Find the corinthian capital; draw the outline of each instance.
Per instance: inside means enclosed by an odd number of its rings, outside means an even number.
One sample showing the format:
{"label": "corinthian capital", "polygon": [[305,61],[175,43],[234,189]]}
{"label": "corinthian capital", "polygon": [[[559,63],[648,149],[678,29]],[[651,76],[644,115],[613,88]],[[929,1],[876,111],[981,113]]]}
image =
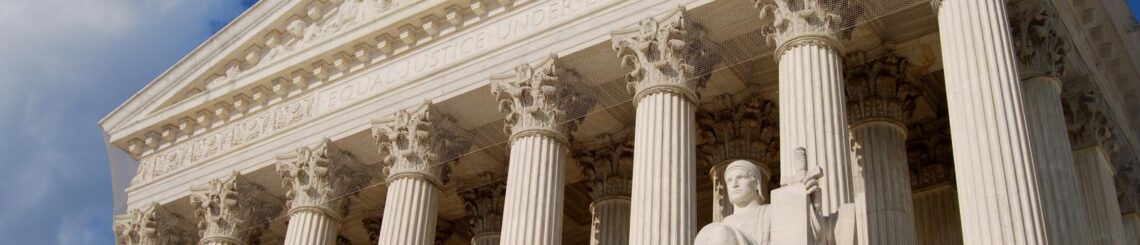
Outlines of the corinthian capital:
{"label": "corinthian capital", "polygon": [[329,139],[324,139],[317,147],[302,147],[296,150],[295,154],[278,157],[276,170],[282,177],[282,185],[287,191],[285,197],[289,200],[286,205],[290,213],[303,210],[317,211],[339,220],[346,212],[348,203],[346,195],[354,193],[367,184],[370,179],[368,170],[347,152],[340,150]]}
{"label": "corinthian capital", "polygon": [[623,66],[634,68],[627,76],[627,89],[634,94],[634,104],[647,95],[658,92],[664,92],[680,95],[695,103],[699,101],[699,90],[704,88],[712,70],[720,58],[707,50],[702,44],[705,32],[703,27],[688,19],[683,8],[679,8],[667,16],[661,19],[648,18],[639,22],[637,27],[618,30],[612,33],[612,47],[618,54]]}
{"label": "corinthian capital", "polygon": [[246,244],[256,237],[280,211],[279,200],[267,193],[264,188],[250,182],[235,171],[231,176],[209,181],[206,186],[199,187],[192,189],[191,202],[198,220],[198,226],[202,239],[201,243],[206,244],[211,241],[235,244]]}
{"label": "corinthian capital", "polygon": [[576,157],[580,164],[583,173],[587,178],[592,197],[594,201],[609,197],[629,197],[631,193],[631,186],[633,154],[633,146],[632,137],[616,140],[607,134],[600,136],[600,140],[609,144],[593,150],[580,152]]}
{"label": "corinthian capital", "polygon": [[772,18],[773,26],[765,31],[768,37],[775,41],[777,46],[775,57],[780,58],[783,52],[793,47],[806,44],[813,44],[828,48],[841,49],[839,38],[847,38],[850,34],[850,28],[862,12],[861,9],[845,0],[753,0],[756,8],[760,9],[760,20],[766,20]]}
{"label": "corinthian capital", "polygon": [[461,192],[460,196],[463,200],[468,219],[468,224],[474,236],[478,236],[483,233],[489,233],[498,232],[501,230],[506,188],[505,181],[499,180]]}
{"label": "corinthian capital", "polygon": [[453,134],[455,118],[440,113],[430,102],[426,102],[421,106],[412,110],[402,110],[390,117],[372,122],[372,134],[379,146],[379,151],[389,182],[404,177],[424,178],[440,187],[448,180],[449,165],[470,147],[472,143]]}
{"label": "corinthian capital", "polygon": [[555,138],[567,144],[572,134],[587,112],[596,102],[594,98],[584,91],[584,87],[574,85],[580,80],[574,72],[560,68],[556,57],[552,56],[535,66],[524,64],[517,67],[514,71],[491,78],[491,87],[493,95],[499,99],[499,110],[507,114],[504,129],[512,140],[529,135],[540,134]]}
{"label": "corinthian capital", "polygon": [[1079,149],[1099,145],[1109,152],[1115,152],[1118,147],[1115,141],[1115,129],[1109,114],[1108,107],[1101,94],[1090,84],[1084,88],[1069,92],[1065,94],[1063,111],[1069,124],[1069,136],[1073,149]]}
{"label": "corinthian capital", "polygon": [[1047,76],[1058,77],[1066,73],[1063,58],[1070,46],[1055,31],[1057,19],[1044,3],[1035,3],[1023,10],[1017,11],[1010,14],[1010,29],[1012,36],[1012,42],[1016,52],[1020,72],[1023,79],[1035,76]]}
{"label": "corinthian capital", "polygon": [[921,94],[920,90],[914,86],[915,82],[906,72],[909,64],[905,58],[896,55],[888,50],[886,55],[867,61],[848,70],[846,78],[846,90],[848,119],[852,126],[871,121],[883,121],[895,124],[901,131],[906,131],[903,123],[910,118],[915,109],[915,101]]}
{"label": "corinthian capital", "polygon": [[707,167],[727,163],[732,160],[743,159],[751,160],[762,165],[778,162],[779,154],[778,107],[775,103],[756,96],[751,96],[738,102],[730,95],[726,94],[715,97],[714,102],[715,108],[699,111],[697,116],[698,130],[698,140],[697,149],[702,154],[698,154],[701,165]]}
{"label": "corinthian capital", "polygon": [[183,222],[182,218],[168,211],[156,202],[137,209],[132,209],[125,215],[117,217],[114,226],[114,230],[116,234],[117,245],[172,245],[191,244],[195,242],[189,237],[192,235],[179,227]]}

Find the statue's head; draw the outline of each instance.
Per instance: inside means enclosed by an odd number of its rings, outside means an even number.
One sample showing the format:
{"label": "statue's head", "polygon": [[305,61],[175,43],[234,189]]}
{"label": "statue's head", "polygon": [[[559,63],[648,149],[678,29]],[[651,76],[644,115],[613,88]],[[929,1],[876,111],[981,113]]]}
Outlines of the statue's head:
{"label": "statue's head", "polygon": [[762,192],[763,188],[763,176],[761,170],[754,164],[748,161],[742,160],[736,160],[728,165],[724,173],[724,178],[729,198],[733,205],[738,208],[748,206],[751,202],[762,203],[765,199]]}

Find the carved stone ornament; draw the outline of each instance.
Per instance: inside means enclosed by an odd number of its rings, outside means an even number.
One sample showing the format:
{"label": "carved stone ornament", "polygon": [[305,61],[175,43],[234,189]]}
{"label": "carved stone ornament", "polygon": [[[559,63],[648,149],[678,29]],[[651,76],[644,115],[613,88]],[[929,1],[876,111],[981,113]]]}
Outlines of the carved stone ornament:
{"label": "carved stone ornament", "polygon": [[1079,149],[1099,145],[1110,153],[1118,151],[1119,147],[1115,140],[1115,129],[1109,114],[1107,104],[1102,96],[1096,89],[1088,88],[1065,93],[1063,111],[1068,123],[1069,138],[1073,149]]}
{"label": "carved stone ornament", "polygon": [[430,101],[412,110],[402,110],[390,117],[372,122],[372,134],[379,147],[379,152],[388,182],[405,177],[422,178],[431,182],[440,188],[447,182],[450,165],[471,147],[471,143],[453,133],[455,119],[439,112]]}
{"label": "carved stone ornament", "polygon": [[[901,129],[905,129],[903,125],[913,114],[916,107],[916,99],[922,94],[915,81],[907,73],[909,62],[904,57],[898,56],[888,50],[886,55],[867,61],[848,70],[846,74],[846,91],[848,120],[852,126],[872,121],[885,121],[896,125]],[[866,54],[861,52],[857,54]]]}
{"label": "carved stone ornament", "polygon": [[1010,14],[1010,30],[1022,79],[1037,76],[1061,77],[1066,71],[1063,58],[1070,46],[1055,30],[1057,20],[1053,13],[1047,9],[1047,4],[1039,3],[1027,9],[1015,12]]}
{"label": "carved stone ornament", "polygon": [[468,220],[468,224],[472,234],[478,236],[484,233],[498,233],[501,229],[504,210],[506,185],[505,181],[496,181],[459,193],[463,201]]}
{"label": "carved stone ornament", "polygon": [[765,164],[778,162],[779,154],[778,107],[775,103],[756,96],[750,96],[739,102],[734,101],[733,96],[727,94],[716,97],[714,101],[716,109],[699,111],[697,116],[698,130],[698,142],[697,149],[701,153],[698,157],[700,165],[708,167],[738,159],[746,159]]}
{"label": "carved stone ornament", "polygon": [[114,225],[114,230],[116,234],[116,244],[123,245],[173,245],[194,244],[194,240],[191,233],[184,230],[178,226],[183,222],[182,218],[168,211],[157,203],[152,203],[138,209],[132,209],[125,215],[118,217]]}
{"label": "carved stone ornament", "polygon": [[764,31],[767,37],[775,41],[777,47],[774,57],[779,59],[785,51],[796,46],[810,44],[838,50],[842,54],[840,39],[849,37],[856,20],[862,13],[862,9],[852,1],[842,0],[753,0],[756,8],[760,9],[760,20],[773,19],[772,26]]}
{"label": "carved stone ornament", "polygon": [[363,225],[367,232],[370,243],[368,244],[378,244],[379,240],[379,235],[381,230],[383,218],[379,215],[366,218],[362,220]]}
{"label": "carved stone ornament", "polygon": [[198,220],[198,228],[202,239],[201,243],[218,242],[233,244],[247,244],[256,239],[262,230],[266,229],[269,223],[280,211],[279,200],[269,195],[264,188],[249,181],[235,171],[231,176],[209,181],[206,186],[194,188],[190,197],[191,204],[195,209],[195,214]]}
{"label": "carved stone ornament", "polygon": [[282,185],[287,190],[286,197],[289,201],[285,204],[290,213],[306,210],[322,213],[338,220],[347,212],[348,196],[357,192],[367,184],[370,179],[370,171],[353,158],[349,153],[338,149],[329,139],[324,139],[318,146],[311,148],[302,146],[295,154],[279,157],[275,170],[282,176]]}
{"label": "carved stone ornament", "polygon": [[586,177],[592,200],[597,201],[611,197],[620,197],[629,198],[631,194],[632,183],[633,147],[632,137],[628,136],[623,139],[614,139],[607,133],[600,136],[602,142],[609,142],[609,144],[595,149],[578,153],[576,157],[581,167],[582,174]]}
{"label": "carved stone ornament", "polygon": [[518,138],[536,134],[546,135],[555,138],[564,143],[568,143],[573,133],[586,114],[596,103],[596,99],[582,86],[578,86],[580,77],[572,71],[561,68],[556,56],[552,56],[535,66],[524,64],[517,67],[513,72],[491,77],[492,94],[498,98],[500,111],[506,113],[504,130],[513,141]]}
{"label": "carved stone ornament", "polygon": [[633,100],[634,104],[647,95],[659,92],[678,94],[695,103],[699,101],[700,90],[704,88],[715,65],[720,61],[720,57],[709,51],[702,43],[705,33],[704,27],[688,19],[682,6],[662,19],[649,18],[639,22],[638,26],[614,31],[611,35],[613,49],[617,52],[623,66],[634,68],[626,75],[628,91],[635,94]]}
{"label": "carved stone ornament", "polygon": [[911,185],[913,190],[920,190],[948,183],[952,184],[955,179],[953,164],[953,152],[950,136],[948,132],[948,122],[943,120],[934,122],[930,125],[915,124],[910,126],[907,144],[907,155],[908,159]]}

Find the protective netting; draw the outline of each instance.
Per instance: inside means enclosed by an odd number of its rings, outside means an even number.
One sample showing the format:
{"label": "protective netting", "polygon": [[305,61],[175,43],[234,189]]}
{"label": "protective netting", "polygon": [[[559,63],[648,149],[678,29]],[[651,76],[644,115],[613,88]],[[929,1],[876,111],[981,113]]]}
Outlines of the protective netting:
{"label": "protective netting", "polygon": [[[714,103],[714,97],[727,95],[732,98],[722,107],[731,108],[744,99],[738,96],[760,96],[756,94],[746,94],[738,88],[724,88],[716,73],[736,73],[747,70],[761,75],[746,75],[748,84],[766,84],[773,88],[777,77],[775,52],[780,41],[775,38],[796,25],[822,25],[818,22],[827,22],[827,31],[839,33],[846,52],[861,51],[859,60],[848,60],[848,67],[890,54],[877,48],[884,43],[909,41],[934,32],[937,27],[931,2],[927,0],[762,0],[758,2],[743,0],[719,0],[685,11],[682,21],[692,26],[680,26],[682,31],[701,31],[701,35],[687,42],[700,42],[703,50],[716,56],[716,62],[681,62],[690,66],[687,70],[701,72],[684,77],[688,79],[711,80],[708,88],[700,90],[700,104]],[[628,77],[633,67],[619,65],[617,51],[593,59],[613,59],[613,65],[585,74],[571,64],[560,67],[570,71],[549,82],[550,88],[575,95],[555,97],[579,101],[554,101],[557,109],[567,113],[558,119],[561,127],[571,130],[585,119],[604,114],[629,128],[633,123],[633,97]],[[438,156],[455,156],[431,162],[432,167],[443,168],[455,163],[463,164],[470,157],[505,159],[510,147],[509,136],[503,129],[507,126],[502,119],[476,125],[456,124],[447,128],[453,136],[470,145],[456,152],[439,152]],[[585,151],[622,141],[632,136],[629,129],[617,128],[609,132],[573,132],[569,138],[571,151]],[[125,212],[122,192],[127,186],[137,164],[115,147],[108,147],[115,184],[116,214]],[[445,188],[471,189],[471,185],[506,180],[505,175],[472,177],[444,183]],[[378,175],[369,185],[334,198],[337,203],[362,192],[382,192],[386,185],[383,176]],[[615,29],[645,27],[644,23],[621,23]],[[465,107],[494,105],[449,104],[451,110],[461,110]],[[285,211],[276,217],[264,223],[281,222],[289,218]],[[462,92],[440,88],[438,95]],[[769,168],[778,168],[778,163],[766,162]],[[377,162],[370,171],[381,173]],[[609,140],[600,140],[599,134],[608,134]],[[497,7],[497,1],[487,1],[491,8]],[[572,54],[558,59],[575,60]],[[537,60],[525,61],[536,67]],[[540,101],[524,101],[529,104],[544,103]],[[547,53],[556,53],[561,50],[543,50]],[[776,110],[773,105],[762,110]],[[685,42],[668,44],[685,46]],[[771,151],[775,149],[758,149],[756,151]],[[589,102],[579,100],[589,97]],[[566,169],[572,173],[578,169]],[[598,45],[610,46],[609,42]],[[764,101],[774,102],[773,98]]]}

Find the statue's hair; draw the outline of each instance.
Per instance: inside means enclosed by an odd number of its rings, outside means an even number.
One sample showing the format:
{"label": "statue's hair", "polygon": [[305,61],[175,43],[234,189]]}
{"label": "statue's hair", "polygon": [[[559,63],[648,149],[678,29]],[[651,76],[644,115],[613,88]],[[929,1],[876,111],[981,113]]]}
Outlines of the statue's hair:
{"label": "statue's hair", "polygon": [[728,165],[725,170],[725,175],[731,170],[737,168],[743,169],[754,176],[758,185],[756,186],[760,201],[762,203],[766,200],[766,196],[764,195],[764,191],[765,179],[763,173],[758,166],[751,162],[746,160],[735,160]]}

